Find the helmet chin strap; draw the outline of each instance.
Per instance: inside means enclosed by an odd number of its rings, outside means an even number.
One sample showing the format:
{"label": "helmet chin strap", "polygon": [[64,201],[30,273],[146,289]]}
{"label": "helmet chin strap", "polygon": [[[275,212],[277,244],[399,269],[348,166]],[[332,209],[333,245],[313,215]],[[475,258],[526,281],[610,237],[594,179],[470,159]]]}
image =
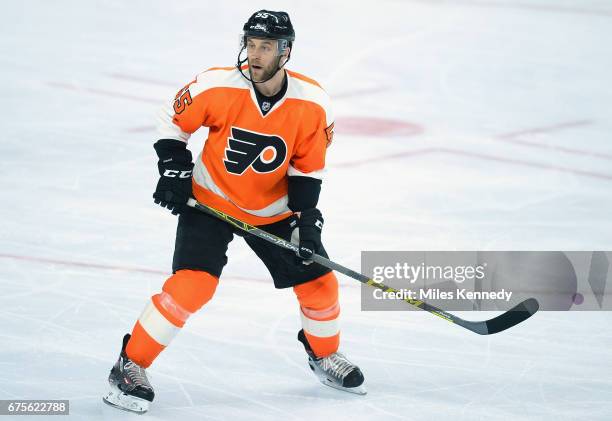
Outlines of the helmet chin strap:
{"label": "helmet chin strap", "polygon": [[264,83],[272,79],[286,64],[290,58],[290,53],[287,57],[287,60],[281,65],[279,65],[281,60],[282,56],[279,56],[279,59],[277,63],[277,68],[275,72],[268,78],[262,81],[255,81],[249,77],[242,71],[241,67],[248,59],[248,57],[240,61],[240,56],[245,49],[244,46],[239,52],[237,60],[236,66],[242,76],[250,82],[253,83]]}

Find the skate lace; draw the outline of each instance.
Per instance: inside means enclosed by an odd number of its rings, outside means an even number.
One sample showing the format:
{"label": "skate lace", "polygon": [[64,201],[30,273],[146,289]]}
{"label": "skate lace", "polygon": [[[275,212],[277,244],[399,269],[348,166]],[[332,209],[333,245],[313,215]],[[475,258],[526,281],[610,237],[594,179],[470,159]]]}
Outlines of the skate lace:
{"label": "skate lace", "polygon": [[124,369],[127,373],[130,379],[135,387],[139,386],[143,387],[150,388],[150,385],[146,375],[145,369],[139,366],[132,361],[128,360],[124,367]]}
{"label": "skate lace", "polygon": [[353,370],[354,366],[351,362],[346,359],[341,353],[334,353],[327,357],[323,358],[320,360],[322,368],[326,371],[331,372],[334,376],[338,378],[343,379]]}

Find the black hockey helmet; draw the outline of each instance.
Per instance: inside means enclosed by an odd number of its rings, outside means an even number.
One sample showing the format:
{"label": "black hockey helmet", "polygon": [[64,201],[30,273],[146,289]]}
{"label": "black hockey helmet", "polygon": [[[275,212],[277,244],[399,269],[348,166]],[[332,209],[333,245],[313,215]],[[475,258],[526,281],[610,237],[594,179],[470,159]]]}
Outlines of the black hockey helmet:
{"label": "black hockey helmet", "polygon": [[252,37],[276,39],[282,39],[287,41],[290,49],[295,38],[295,33],[291,22],[288,13],[280,11],[259,10],[253,14],[243,26],[243,37]]}
{"label": "black hockey helmet", "polygon": [[[237,60],[236,67],[247,80],[253,83],[263,83],[271,79],[274,75],[271,76],[265,80],[255,82],[243,72],[241,66],[247,61],[247,57],[241,58],[243,53],[246,49],[248,37],[273,39],[277,41],[277,55],[278,57],[276,73],[289,61],[291,53],[292,45],[295,39],[295,33],[291,22],[288,13],[280,11],[270,11],[262,9],[252,14],[244,25],[241,37],[241,45]],[[282,55],[287,51],[289,47],[289,52],[286,57],[286,60],[281,64]]]}

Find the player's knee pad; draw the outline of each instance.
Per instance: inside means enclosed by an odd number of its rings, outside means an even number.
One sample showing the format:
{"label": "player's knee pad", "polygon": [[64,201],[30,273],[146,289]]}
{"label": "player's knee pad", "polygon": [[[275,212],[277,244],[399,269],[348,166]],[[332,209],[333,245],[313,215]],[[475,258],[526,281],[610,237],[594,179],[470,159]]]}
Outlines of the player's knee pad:
{"label": "player's knee pad", "polygon": [[158,300],[164,300],[163,306],[173,310],[176,315],[181,315],[181,311],[189,313],[184,316],[186,316],[197,311],[213,297],[218,283],[218,278],[204,271],[186,270],[179,270],[166,281],[162,289],[163,291],[159,296]]}
{"label": "player's knee pad", "polygon": [[[295,286],[294,291],[302,309],[317,311],[325,311],[337,314],[338,302],[338,283],[336,277],[332,271],[322,276],[311,281]],[[328,318],[322,315],[321,319]]]}

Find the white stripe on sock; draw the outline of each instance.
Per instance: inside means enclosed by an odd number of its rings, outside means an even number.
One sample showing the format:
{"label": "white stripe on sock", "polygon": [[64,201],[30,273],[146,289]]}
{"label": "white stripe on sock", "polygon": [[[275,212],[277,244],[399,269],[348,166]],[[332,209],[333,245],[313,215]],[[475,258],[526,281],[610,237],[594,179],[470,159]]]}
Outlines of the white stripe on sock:
{"label": "white stripe on sock", "polygon": [[305,316],[303,312],[300,309],[300,313],[302,324],[304,331],[313,336],[320,337],[330,337],[334,336],[339,333],[339,323],[338,318],[332,320],[324,321],[320,321],[311,319]]}
{"label": "white stripe on sock", "polygon": [[144,329],[155,341],[164,346],[168,345],[180,330],[180,328],[174,325],[163,316],[155,306],[151,300],[143,311],[139,319],[140,324]]}

